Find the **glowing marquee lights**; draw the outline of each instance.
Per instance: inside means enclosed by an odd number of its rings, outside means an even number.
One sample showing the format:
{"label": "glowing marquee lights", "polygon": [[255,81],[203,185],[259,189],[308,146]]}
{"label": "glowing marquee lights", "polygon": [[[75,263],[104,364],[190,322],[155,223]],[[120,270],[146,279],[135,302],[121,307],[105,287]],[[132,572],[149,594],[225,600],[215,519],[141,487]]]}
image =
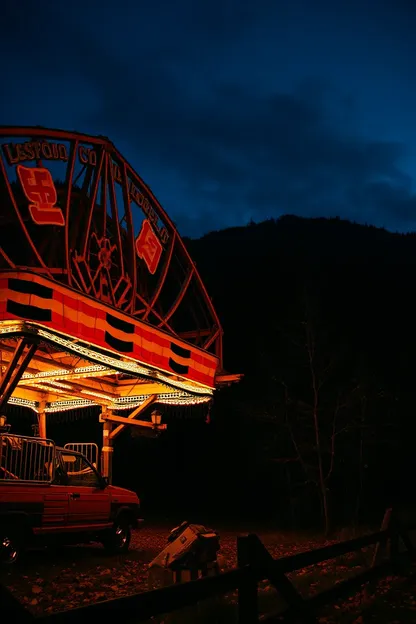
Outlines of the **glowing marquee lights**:
{"label": "glowing marquee lights", "polygon": [[[186,395],[178,395],[171,393],[161,393],[156,396],[155,403],[161,404],[182,406],[187,405],[197,405],[207,403],[211,400],[207,397],[190,397]],[[101,403],[86,399],[73,399],[75,400],[58,401],[48,404],[44,411],[48,413],[53,413],[72,410],[87,407],[102,407]],[[138,395],[140,396],[123,397],[114,401],[106,406],[108,410],[113,411],[132,409],[139,406],[148,399],[148,395]]]}
{"label": "glowing marquee lights", "polygon": [[110,395],[85,389],[81,389],[82,394],[86,394],[95,397],[103,399],[107,401],[114,401],[114,397]]}
{"label": "glowing marquee lights", "polygon": [[8,403],[14,405],[22,407],[26,407],[31,409],[36,412],[38,412],[38,402],[12,396],[9,400]]}
{"label": "glowing marquee lights", "polygon": [[52,386],[57,388],[69,390],[73,391],[73,387],[68,384],[59,382],[57,381],[48,381],[47,383]]}
{"label": "glowing marquee lights", "polygon": [[46,381],[51,384],[53,379],[53,381],[65,379],[75,380],[81,378],[105,376],[118,374],[118,371],[113,370],[103,366],[87,366],[85,367],[79,367],[71,370],[67,369],[55,369],[47,371],[43,371],[34,374],[26,373],[20,378],[24,381],[18,382],[27,385],[37,384],[39,380]]}
{"label": "glowing marquee lights", "polygon": [[[55,413],[91,407],[102,407],[101,403],[96,402],[91,399],[80,399],[56,401],[47,404],[44,410],[47,413]],[[179,395],[171,393],[163,393],[156,396],[155,403],[167,405],[188,406],[209,403],[211,399],[208,397],[191,397],[188,395]],[[132,409],[139,406],[148,399],[148,395],[138,395],[140,396],[121,397],[112,403],[107,405],[107,409],[112,411]],[[38,402],[16,397],[11,397],[8,404],[29,408],[38,413],[41,411]]]}

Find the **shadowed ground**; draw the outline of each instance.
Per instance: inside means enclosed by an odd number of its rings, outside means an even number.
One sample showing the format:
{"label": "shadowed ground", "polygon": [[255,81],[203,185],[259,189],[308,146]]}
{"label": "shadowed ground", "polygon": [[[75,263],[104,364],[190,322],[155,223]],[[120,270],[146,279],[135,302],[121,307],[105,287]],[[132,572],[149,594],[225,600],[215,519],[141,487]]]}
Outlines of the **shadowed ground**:
{"label": "shadowed ground", "polygon": [[[115,557],[108,556],[100,545],[68,547],[57,550],[47,549],[28,552],[20,563],[12,569],[1,569],[0,582],[8,587],[18,599],[37,615],[68,609],[99,601],[148,590],[148,564],[164,546],[171,526],[153,526],[134,533],[130,553]],[[336,605],[322,611],[320,622],[416,622],[416,576],[410,572],[407,578],[392,576],[367,586],[365,590]],[[300,592],[306,596],[333,586],[334,582],[356,574],[368,566],[372,558],[372,547],[359,552],[301,570],[290,576]],[[197,608],[187,609],[158,619],[159,622],[235,622],[237,596],[235,592],[222,599],[207,601]],[[335,542],[304,534],[284,533],[269,530],[257,532],[272,555],[276,558]],[[221,547],[219,558],[221,569],[228,569],[236,566],[236,537],[244,531],[233,531],[220,529]],[[262,614],[275,612],[285,604],[266,580],[259,584],[259,601]]]}

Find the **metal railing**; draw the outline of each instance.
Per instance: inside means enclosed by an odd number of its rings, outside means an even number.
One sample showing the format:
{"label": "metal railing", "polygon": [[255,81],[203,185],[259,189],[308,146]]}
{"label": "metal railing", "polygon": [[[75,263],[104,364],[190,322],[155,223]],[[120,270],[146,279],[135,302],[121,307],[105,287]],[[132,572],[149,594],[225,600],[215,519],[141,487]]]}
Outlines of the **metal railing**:
{"label": "metal railing", "polygon": [[0,434],[0,481],[21,481],[43,483],[48,483],[54,480],[55,466],[55,446],[52,440],[6,434]]}
{"label": "metal railing", "polygon": [[93,466],[98,469],[99,467],[99,450],[97,444],[93,443],[67,443],[64,447],[65,449],[78,452],[84,455]]}

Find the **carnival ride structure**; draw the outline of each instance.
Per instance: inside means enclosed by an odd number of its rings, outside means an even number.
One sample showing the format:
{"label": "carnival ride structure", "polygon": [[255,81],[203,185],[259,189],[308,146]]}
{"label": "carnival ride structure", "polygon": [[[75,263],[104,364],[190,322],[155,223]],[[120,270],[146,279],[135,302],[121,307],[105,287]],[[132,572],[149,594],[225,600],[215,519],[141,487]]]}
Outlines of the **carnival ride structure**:
{"label": "carnival ride structure", "polygon": [[149,188],[107,138],[38,127],[0,127],[0,416],[7,404],[29,408],[37,414],[40,437],[46,438],[47,421],[55,412],[101,406],[100,420],[103,424],[102,469],[104,475],[111,478],[111,456],[114,439],[126,425],[162,429],[160,408],[147,417],[151,406],[209,404],[217,387],[239,380],[239,375],[228,375],[223,371],[222,329],[213,305],[187,249],[176,228]]}

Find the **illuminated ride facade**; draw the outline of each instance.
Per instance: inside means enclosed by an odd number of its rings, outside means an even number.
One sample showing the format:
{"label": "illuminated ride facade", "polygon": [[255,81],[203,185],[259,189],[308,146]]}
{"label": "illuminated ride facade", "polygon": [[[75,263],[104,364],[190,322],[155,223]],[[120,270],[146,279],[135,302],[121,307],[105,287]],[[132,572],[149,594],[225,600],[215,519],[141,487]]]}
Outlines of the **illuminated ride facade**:
{"label": "illuminated ride facade", "polygon": [[110,477],[112,442],[125,425],[153,426],[151,422],[136,419],[152,405],[192,405],[211,402],[216,387],[237,380],[238,376],[225,375],[222,366],[222,329],[216,313],[199,275],[175,227],[150,190],[108,139],[36,127],[0,127],[0,416],[7,403],[29,408],[38,414],[39,436],[46,437],[47,417],[55,412],[100,405],[103,425],[102,465],[104,474]]}

